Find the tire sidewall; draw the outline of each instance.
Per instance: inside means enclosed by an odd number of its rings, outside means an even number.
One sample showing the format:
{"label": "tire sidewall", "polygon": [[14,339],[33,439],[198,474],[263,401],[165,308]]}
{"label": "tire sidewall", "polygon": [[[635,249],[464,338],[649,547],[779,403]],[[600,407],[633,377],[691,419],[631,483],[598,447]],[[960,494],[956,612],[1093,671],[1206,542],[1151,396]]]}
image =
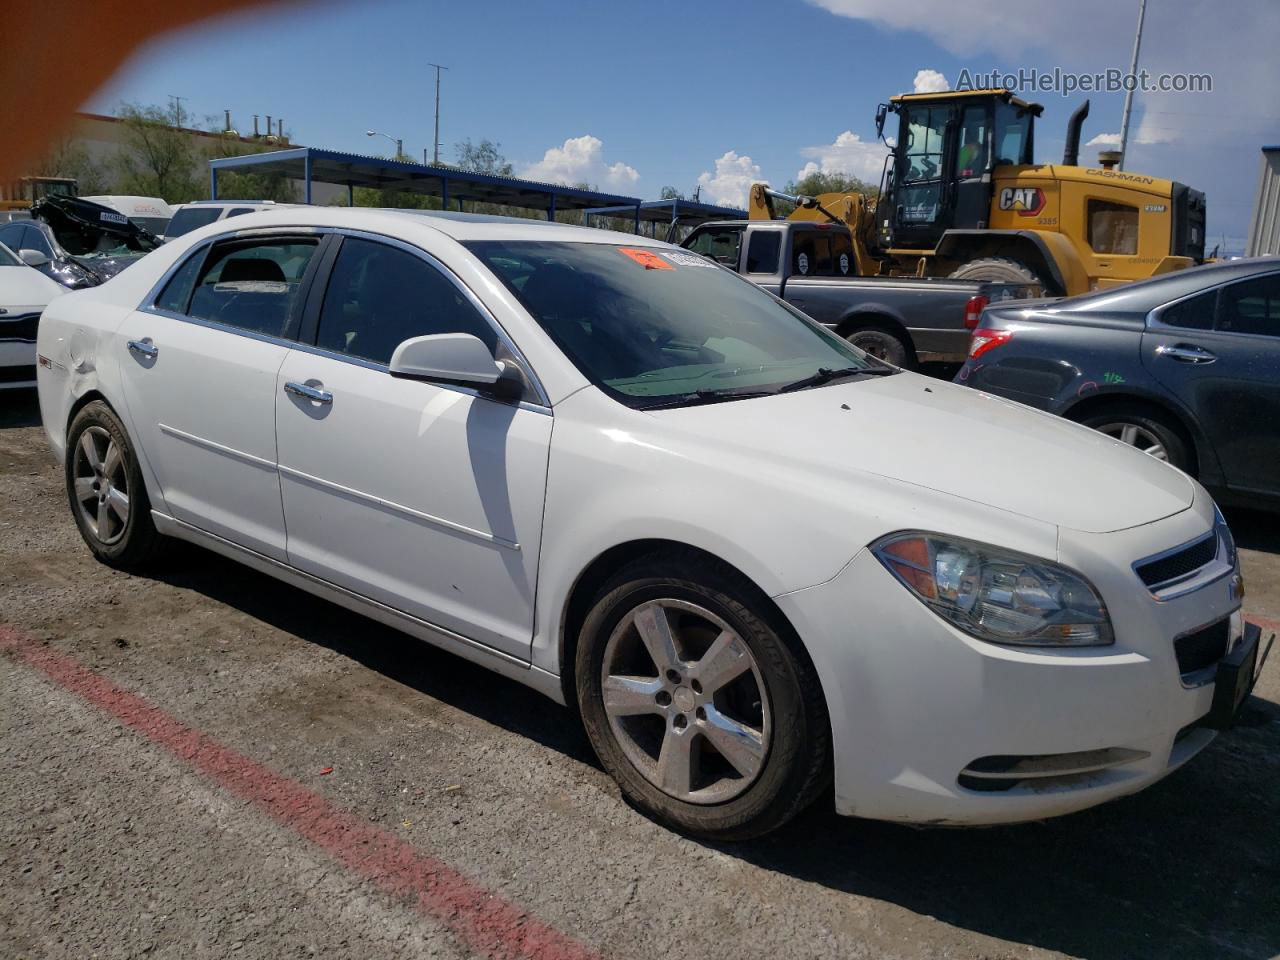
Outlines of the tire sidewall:
{"label": "tire sidewall", "polygon": [[1159,437],[1168,455],[1168,464],[1187,473],[1192,473],[1194,467],[1186,443],[1178,432],[1161,420],[1138,411],[1119,409],[1112,413],[1103,413],[1087,417],[1081,423],[1095,430],[1104,425],[1118,423],[1126,423],[1141,427]]}
{"label": "tire sidewall", "polygon": [[[580,710],[589,737],[607,771],[619,782],[625,796],[645,811],[686,832],[709,834],[737,830],[769,817],[771,811],[784,804],[797,779],[807,737],[809,717],[792,653],[771,627],[726,592],[691,580],[649,576],[629,580],[610,589],[596,602],[585,621],[578,650],[575,679]],[[720,804],[695,804],[673,798],[648,781],[626,757],[618,743],[603,706],[602,672],[605,647],[615,627],[630,611],[645,601],[665,598],[683,600],[703,606],[723,619],[743,639],[757,662],[770,710],[771,735],[764,766],[757,780],[742,794]]]}
{"label": "tire sidewall", "polygon": [[[94,400],[77,413],[70,428],[64,465],[65,486],[73,517],[82,537],[95,555],[107,563],[114,564],[125,562],[140,551],[141,542],[155,537],[149,514],[150,506],[137,457],[123,425],[108,405]],[[87,526],[74,490],[76,452],[83,432],[95,425],[107,431],[119,449],[123,460],[129,488],[130,509],[123,537],[111,544],[104,544]]]}
{"label": "tire sidewall", "polygon": [[845,339],[857,348],[869,353],[866,346],[858,343],[858,339],[876,341],[882,347],[885,361],[899,367],[906,367],[908,363],[908,352],[906,346],[900,339],[890,332],[879,328],[859,328],[845,334]]}

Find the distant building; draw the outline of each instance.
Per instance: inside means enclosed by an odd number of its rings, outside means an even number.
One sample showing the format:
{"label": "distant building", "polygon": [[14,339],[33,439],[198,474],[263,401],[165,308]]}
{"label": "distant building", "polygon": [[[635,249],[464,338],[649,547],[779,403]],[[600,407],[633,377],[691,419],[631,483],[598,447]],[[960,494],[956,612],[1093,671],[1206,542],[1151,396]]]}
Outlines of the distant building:
{"label": "distant building", "polygon": [[1246,256],[1258,256],[1270,254],[1280,254],[1280,145],[1263,147],[1259,186],[1246,249]]}

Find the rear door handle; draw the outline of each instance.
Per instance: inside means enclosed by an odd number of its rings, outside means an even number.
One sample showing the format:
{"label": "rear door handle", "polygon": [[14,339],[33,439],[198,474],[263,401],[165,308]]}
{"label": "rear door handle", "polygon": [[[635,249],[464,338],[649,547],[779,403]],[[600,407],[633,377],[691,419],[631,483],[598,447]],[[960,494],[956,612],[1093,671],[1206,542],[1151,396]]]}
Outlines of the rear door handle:
{"label": "rear door handle", "polygon": [[131,340],[127,342],[127,346],[130,351],[146,359],[153,359],[158,356],[158,347],[156,347],[150,337],[146,337],[141,340]]}
{"label": "rear door handle", "polygon": [[1197,364],[1204,364],[1211,363],[1217,360],[1217,356],[1209,351],[1191,344],[1176,344],[1174,345],[1162,345],[1156,348],[1157,355],[1166,357],[1182,363]]}
{"label": "rear door handle", "polygon": [[330,404],[333,398],[330,392],[298,382],[286,382],[284,386],[285,392],[320,404]]}

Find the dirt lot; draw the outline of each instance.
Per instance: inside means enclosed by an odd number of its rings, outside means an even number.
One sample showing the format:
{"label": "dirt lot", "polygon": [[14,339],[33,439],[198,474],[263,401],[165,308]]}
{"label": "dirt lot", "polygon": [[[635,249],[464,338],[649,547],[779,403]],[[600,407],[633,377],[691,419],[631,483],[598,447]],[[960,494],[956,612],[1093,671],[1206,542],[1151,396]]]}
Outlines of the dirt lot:
{"label": "dirt lot", "polygon": [[[1186,768],[1140,796],[1050,823],[973,831],[918,830],[837,818],[816,808],[773,838],[747,845],[714,848],[660,830],[621,802],[569,714],[518,685],[218,558],[192,549],[157,579],[129,577],[94,563],[76,535],[29,396],[0,395],[0,890],[0,958],[340,958],[509,956],[642,958],[853,957],[1023,958],[1064,954],[1099,958],[1270,957],[1280,952],[1280,660],[1274,656],[1238,730],[1220,739]],[[1280,622],[1280,519],[1243,513],[1230,516],[1244,551],[1248,613],[1272,629]]]}

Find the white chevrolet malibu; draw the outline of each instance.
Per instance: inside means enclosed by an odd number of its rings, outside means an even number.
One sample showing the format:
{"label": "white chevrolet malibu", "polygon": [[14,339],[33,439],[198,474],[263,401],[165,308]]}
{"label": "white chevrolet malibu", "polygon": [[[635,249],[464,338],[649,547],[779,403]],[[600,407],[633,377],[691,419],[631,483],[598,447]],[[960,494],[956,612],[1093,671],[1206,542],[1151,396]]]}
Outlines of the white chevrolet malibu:
{"label": "white chevrolet malibu", "polygon": [[1180,766],[1227,726],[1254,678],[1258,635],[1243,625],[1236,549],[1209,495],[1188,476],[1098,433],[992,397],[881,364],[739,276],[675,247],[638,237],[555,224],[415,212],[296,208],[220,221],[170,243],[102,286],[54,301],[39,326],[39,392],[45,430],[64,466],[71,512],[92,552],[109,565],[142,566],[168,537],[192,541],[491,668],[577,710],[603,765],[637,807],[701,837],[742,838],[771,830],[831,788],[840,813],[917,823],[986,824],[1059,815],[1140,790]]}

